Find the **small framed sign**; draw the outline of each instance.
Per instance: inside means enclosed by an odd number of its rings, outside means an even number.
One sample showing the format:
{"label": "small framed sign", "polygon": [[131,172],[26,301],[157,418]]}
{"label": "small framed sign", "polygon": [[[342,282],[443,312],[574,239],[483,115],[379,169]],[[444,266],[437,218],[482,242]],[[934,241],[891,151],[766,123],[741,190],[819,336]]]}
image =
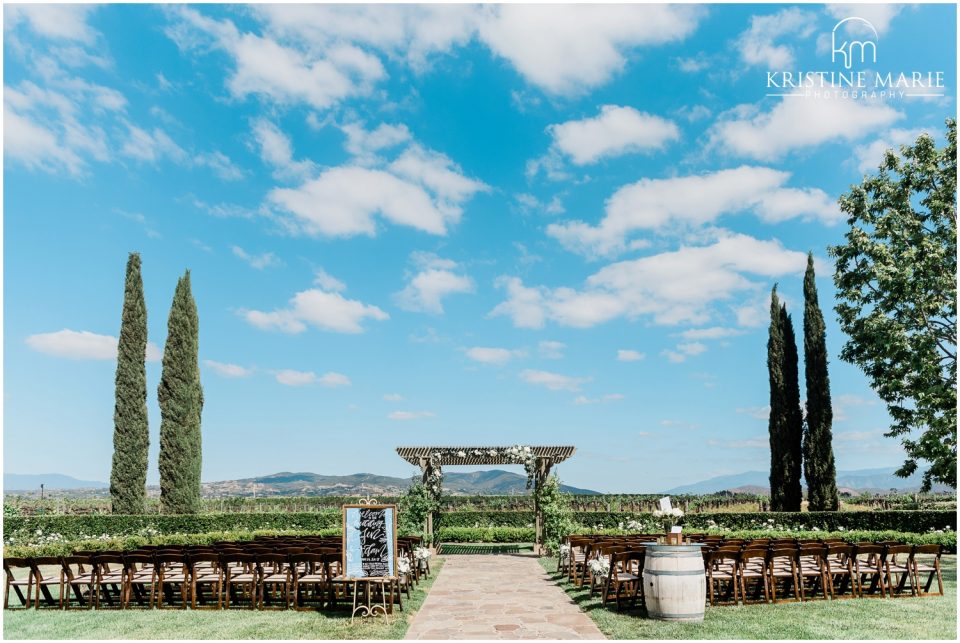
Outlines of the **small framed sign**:
{"label": "small framed sign", "polygon": [[397,548],[396,531],[397,514],[396,505],[343,505],[343,574],[346,580],[388,578],[396,576],[396,552]]}
{"label": "small framed sign", "polygon": [[671,501],[669,496],[665,496],[659,500],[660,510],[664,512],[669,512],[672,508]]}

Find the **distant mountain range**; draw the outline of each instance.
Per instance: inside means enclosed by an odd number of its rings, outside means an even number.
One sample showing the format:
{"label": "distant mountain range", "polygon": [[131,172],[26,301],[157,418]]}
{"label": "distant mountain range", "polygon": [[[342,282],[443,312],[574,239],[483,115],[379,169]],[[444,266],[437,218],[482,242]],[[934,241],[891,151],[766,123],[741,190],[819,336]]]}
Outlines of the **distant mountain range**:
{"label": "distant mountain range", "polygon": [[[341,476],[322,475],[308,472],[283,472],[260,477],[203,483],[202,492],[206,497],[233,496],[330,496],[375,495],[399,495],[410,486],[410,479],[363,473]],[[451,495],[516,495],[526,493],[526,476],[503,470],[464,472],[444,472],[444,491]],[[47,490],[103,490],[109,487],[108,483],[78,480],[61,474],[18,474],[4,473],[4,491],[37,491],[42,482]],[[563,485],[563,491],[576,494],[595,494],[599,492]],[[158,488],[149,487],[148,491],[159,492]]]}
{"label": "distant mountain range", "polygon": [[[837,472],[837,486],[840,491],[880,493],[887,492],[893,489],[899,492],[910,492],[919,490],[923,477],[918,473],[908,478],[902,478],[894,475],[894,468],[877,468]],[[769,473],[762,471],[752,471],[743,473],[721,476],[671,489],[666,493],[677,494],[704,494],[722,491],[735,491],[747,493],[769,493]],[[952,488],[942,485],[934,485],[933,491],[953,491]]]}
{"label": "distant mountain range", "polygon": [[[259,477],[203,483],[202,492],[205,497],[242,496],[311,496],[398,495],[409,487],[410,479],[363,473],[341,476],[324,475],[306,472],[282,472]],[[527,493],[525,476],[514,472],[499,470],[470,472],[444,471],[444,491],[451,495],[515,495]],[[895,476],[893,467],[837,472],[837,484],[840,491],[880,493],[893,489],[900,492],[917,491],[922,477],[918,474],[906,479]],[[92,496],[103,495],[110,486],[105,482],[80,480],[61,474],[22,474],[4,473],[4,490],[37,492],[42,482],[48,491],[83,491]],[[743,473],[721,476],[667,490],[668,494],[703,494],[727,491],[762,494],[769,493],[768,472],[751,471]],[[598,494],[594,491],[563,485],[563,491],[576,494]],[[934,491],[953,491],[949,487],[934,485]],[[159,487],[148,487],[150,495],[159,495]],[[629,490],[624,493],[644,493],[650,490]]]}
{"label": "distant mountain range", "polygon": [[85,489],[109,489],[109,484],[104,482],[79,480],[70,476],[56,473],[42,474],[25,474],[3,473],[4,490],[38,490],[42,483],[45,489],[50,490]]}

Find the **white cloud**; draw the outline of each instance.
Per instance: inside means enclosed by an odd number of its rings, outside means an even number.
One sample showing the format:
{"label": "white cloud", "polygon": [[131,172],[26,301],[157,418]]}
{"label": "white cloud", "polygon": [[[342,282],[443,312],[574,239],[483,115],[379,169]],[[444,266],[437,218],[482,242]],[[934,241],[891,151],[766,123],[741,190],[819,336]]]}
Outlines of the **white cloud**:
{"label": "white cloud", "polygon": [[683,73],[697,73],[710,67],[710,64],[705,55],[701,53],[696,56],[688,58],[680,58],[676,59],[677,66]]}
{"label": "white cloud", "polygon": [[500,365],[507,364],[512,358],[523,356],[523,351],[494,347],[473,347],[466,350],[466,355],[470,359],[483,364]]}
{"label": "white cloud", "polygon": [[339,127],[347,137],[345,148],[358,162],[365,165],[379,161],[377,154],[383,150],[395,147],[411,140],[412,136],[406,125],[392,125],[383,123],[373,130],[366,130],[362,123],[352,122]]}
{"label": "white cloud", "polygon": [[323,330],[345,333],[364,333],[363,322],[367,319],[382,321],[388,319],[389,315],[376,306],[368,305],[356,300],[347,299],[337,292],[328,292],[318,289],[310,289],[296,293],[290,301],[290,307],[269,312],[253,310],[244,310],[240,311],[248,322],[261,329],[274,329],[293,334],[305,331],[308,324]]}
{"label": "white cloud", "polygon": [[621,394],[608,394],[598,398],[591,398],[582,395],[577,397],[572,402],[577,405],[585,405],[603,403],[623,400],[625,396]]}
{"label": "white cloud", "polygon": [[307,234],[329,236],[376,235],[374,215],[378,215],[395,224],[411,227],[435,235],[445,235],[448,227],[458,222],[462,213],[462,203],[483,185],[461,176],[447,158],[421,149],[399,158],[391,168],[392,172],[355,166],[335,167],[324,171],[315,179],[306,182],[296,189],[280,188],[272,190],[268,197],[271,202],[293,216],[292,225]]}
{"label": "white cloud", "polygon": [[267,23],[270,31],[280,37],[317,49],[323,49],[335,43],[348,40],[378,49],[392,58],[402,59],[417,71],[424,69],[432,55],[445,52],[456,45],[465,44],[474,33],[479,9],[471,5],[367,5],[300,4],[265,4],[252,7]]}
{"label": "white cloud", "polygon": [[496,54],[506,59],[529,82],[553,94],[567,95],[578,94],[607,82],[626,65],[628,53],[637,46],[664,44],[681,40],[693,32],[702,13],[698,7],[687,5],[610,5],[606,6],[576,5],[551,6],[545,5],[505,5],[487,6],[479,28],[480,38]]}
{"label": "white cloud", "polygon": [[699,424],[684,421],[669,419],[665,419],[660,422],[661,426],[668,428],[678,429],[695,430],[700,428]]}
{"label": "white cloud", "polygon": [[273,123],[261,117],[252,123],[253,136],[259,148],[261,159],[267,164],[273,168],[273,173],[276,178],[287,180],[305,179],[315,171],[315,164],[308,160],[296,161],[293,157],[293,148],[290,138]]}
{"label": "white cloud", "polygon": [[[117,348],[118,340],[115,336],[97,334],[87,331],[76,331],[65,329],[56,332],[35,334],[28,336],[25,341],[28,346],[36,351],[53,356],[79,360],[115,360],[117,356]],[[162,360],[162,352],[157,345],[152,342],[148,342],[146,350],[146,361],[153,362]]]}
{"label": "white cloud", "polygon": [[574,392],[579,391],[581,385],[589,380],[584,378],[572,377],[547,371],[526,369],[520,373],[520,378],[530,384],[542,386],[554,391],[565,390]]}
{"label": "white cloud", "polygon": [[387,415],[388,419],[398,421],[407,421],[425,418],[435,417],[435,413],[428,411],[394,411]]}
{"label": "white cloud", "polygon": [[238,246],[232,246],[232,251],[234,255],[247,263],[252,267],[258,270],[262,270],[269,267],[274,267],[280,265],[279,259],[271,252],[264,253],[259,255],[251,255],[242,248]]}
{"label": "white cloud", "polygon": [[188,158],[186,152],[178,145],[160,128],[155,128],[150,132],[128,123],[127,138],[120,149],[123,154],[142,162],[154,163],[164,158],[168,158],[176,162],[183,162]]}
{"label": "white cloud", "polygon": [[933,129],[918,128],[912,129],[899,129],[895,128],[885,132],[877,139],[867,144],[859,146],[854,151],[858,163],[857,167],[860,173],[876,172],[883,161],[887,150],[898,152],[901,145],[913,144],[920,135],[924,133],[935,136]]}
{"label": "white cloud", "polygon": [[715,327],[690,329],[683,331],[679,333],[680,337],[689,340],[718,339],[740,335],[744,332],[739,329],[733,328],[714,326]]}
{"label": "white cloud", "polygon": [[308,371],[306,372],[287,369],[275,372],[275,377],[276,381],[281,384],[287,386],[303,386],[311,384],[317,381],[317,375],[313,372]]}
{"label": "white cloud", "polygon": [[629,362],[640,361],[646,358],[645,353],[630,349],[621,349],[617,351],[617,361]]}
{"label": "white cloud", "polygon": [[[802,274],[807,260],[804,253],[787,250],[777,241],[764,241],[742,234],[724,232],[714,243],[700,246],[683,246],[678,250],[610,264],[587,278],[584,289],[528,287],[517,277],[501,277],[496,283],[507,291],[507,298],[490,312],[491,316],[508,316],[516,327],[540,328],[549,320],[566,326],[589,327],[620,317],[635,318],[649,314],[657,324],[704,324],[712,318],[712,303],[730,299],[739,293],[762,290],[770,278],[791,274]],[[764,282],[753,282],[747,275],[760,275]]]}
{"label": "white cloud", "polygon": [[561,359],[564,357],[563,350],[567,347],[564,343],[556,341],[545,340],[539,342],[538,347],[540,357],[546,359]]}
{"label": "white cloud", "polygon": [[764,406],[746,407],[737,408],[735,413],[743,414],[758,420],[768,421],[771,408],[768,404]]}
{"label": "white cloud", "polygon": [[69,4],[11,4],[4,6],[4,30],[8,31],[21,22],[27,23],[34,32],[48,39],[76,41],[91,45],[98,34],[86,21],[97,5]]}
{"label": "white cloud", "polygon": [[604,217],[596,227],[580,221],[549,224],[546,232],[570,250],[592,257],[614,255],[637,245],[627,239],[630,234],[639,230],[657,231],[673,228],[687,228],[709,224],[723,216],[749,211],[766,222],[778,222],[797,217],[835,223],[843,216],[832,198],[820,189],[785,187],[791,174],[767,167],[745,166],[703,174],[661,179],[644,179],[620,188],[606,201]]}
{"label": "white cloud", "polygon": [[406,310],[439,314],[443,314],[443,299],[451,294],[475,292],[474,281],[468,276],[456,273],[457,264],[450,260],[442,259],[428,253],[412,253],[411,258],[420,269],[410,279],[406,287],[394,295],[397,305]]}
{"label": "white cloud", "polygon": [[381,398],[385,401],[394,402],[401,401],[405,398],[403,396],[397,393],[392,393],[390,394],[384,394]]}
{"label": "white cloud", "polygon": [[236,181],[240,180],[245,176],[245,172],[239,167],[225,154],[217,150],[207,153],[203,153],[196,156],[193,161],[195,165],[209,168],[221,179],[227,181]]}
{"label": "white cloud", "polygon": [[577,165],[586,165],[607,157],[615,157],[634,152],[641,152],[662,149],[667,142],[679,139],[680,133],[678,127],[672,122],[657,116],[641,112],[633,108],[614,105],[604,105],[596,117],[550,125],[547,129],[552,136],[555,149],[566,155]]}
{"label": "white cloud", "polygon": [[[905,5],[891,4],[858,4],[827,4],[825,9],[828,14],[838,20],[854,16],[866,19],[874,26],[880,35],[885,34],[894,18],[902,11]],[[854,21],[846,24],[851,29],[862,29],[861,33],[866,33],[870,30],[862,23]]]}
{"label": "white cloud", "polygon": [[769,111],[761,111],[757,105],[741,105],[721,116],[709,132],[709,147],[724,153],[761,160],[777,160],[789,153],[833,142],[853,142],[902,118],[903,114],[889,105],[835,97],[824,100],[813,97],[784,97]]}
{"label": "white cloud", "polygon": [[179,7],[170,11],[175,20],[166,33],[185,51],[194,51],[210,45],[226,52],[232,59],[234,70],[226,83],[230,92],[238,98],[256,95],[281,105],[304,103],[318,109],[327,109],[345,99],[369,94],[377,81],[382,80],[386,74],[381,61],[374,55],[346,42],[332,43],[325,47],[312,47],[305,43],[282,43],[270,36],[241,31],[229,20],[219,21],[205,16],[193,8]]}
{"label": "white cloud", "polygon": [[339,292],[346,290],[346,284],[340,280],[332,276],[322,268],[319,268],[315,270],[314,283],[326,291]]}
{"label": "white cloud", "polygon": [[699,342],[686,342],[677,344],[676,350],[665,349],[661,354],[668,358],[670,362],[679,363],[684,362],[689,357],[699,355],[707,350],[707,346]]}
{"label": "white cloud", "polygon": [[350,386],[352,383],[349,377],[343,374],[335,372],[328,372],[319,378],[319,382],[323,387],[333,388],[345,386]]}
{"label": "white cloud", "polygon": [[749,29],[742,33],[737,42],[742,60],[749,66],[760,66],[769,69],[789,69],[794,63],[794,51],[788,44],[776,44],[776,40],[786,36],[794,39],[810,37],[816,26],[816,17],[814,13],[791,7],[769,15],[756,15],[751,18]]}
{"label": "white cloud", "polygon": [[250,376],[254,371],[254,369],[240,366],[235,364],[218,362],[213,360],[204,360],[203,365],[209,368],[219,375],[230,378],[241,378]]}

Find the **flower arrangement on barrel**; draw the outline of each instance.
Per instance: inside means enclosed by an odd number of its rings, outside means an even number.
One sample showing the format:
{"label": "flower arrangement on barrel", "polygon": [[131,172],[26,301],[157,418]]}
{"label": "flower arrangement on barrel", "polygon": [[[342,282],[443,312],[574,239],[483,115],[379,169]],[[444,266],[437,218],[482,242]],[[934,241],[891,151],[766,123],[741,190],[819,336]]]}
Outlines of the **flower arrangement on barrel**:
{"label": "flower arrangement on barrel", "polygon": [[676,525],[681,524],[685,513],[678,507],[671,507],[673,508],[663,510],[659,509],[653,512],[653,516],[661,521],[665,533],[670,533],[672,528]]}

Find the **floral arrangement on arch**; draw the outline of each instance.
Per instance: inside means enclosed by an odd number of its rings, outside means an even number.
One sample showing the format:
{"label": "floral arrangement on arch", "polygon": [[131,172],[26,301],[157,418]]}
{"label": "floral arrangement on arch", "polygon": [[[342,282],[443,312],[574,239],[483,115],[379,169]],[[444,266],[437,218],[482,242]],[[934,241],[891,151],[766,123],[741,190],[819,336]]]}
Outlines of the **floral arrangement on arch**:
{"label": "floral arrangement on arch", "polygon": [[531,447],[517,444],[503,449],[491,448],[487,449],[459,450],[442,450],[433,452],[429,458],[428,473],[426,484],[428,489],[438,499],[442,482],[441,462],[445,459],[448,463],[458,458],[464,460],[469,456],[479,457],[486,456],[494,458],[502,458],[513,464],[523,464],[527,478],[526,489],[532,488],[537,474],[537,459]]}

